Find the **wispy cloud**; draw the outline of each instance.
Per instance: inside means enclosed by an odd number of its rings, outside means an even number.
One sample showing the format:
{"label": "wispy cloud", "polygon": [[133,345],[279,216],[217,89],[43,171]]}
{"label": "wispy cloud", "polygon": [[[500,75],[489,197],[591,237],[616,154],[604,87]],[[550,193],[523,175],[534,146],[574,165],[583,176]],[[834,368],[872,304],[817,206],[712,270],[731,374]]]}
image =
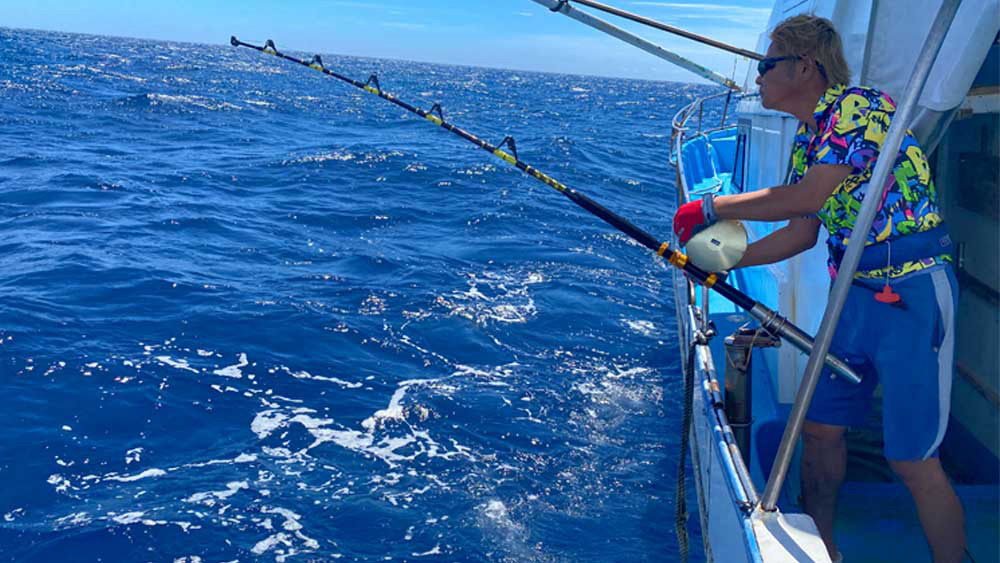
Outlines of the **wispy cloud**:
{"label": "wispy cloud", "polygon": [[672,8],[684,10],[693,10],[705,12],[721,12],[734,13],[732,12],[760,15],[765,17],[770,14],[772,8],[757,8],[741,6],[714,4],[694,3],[660,2],[654,1],[634,1],[632,5]]}
{"label": "wispy cloud", "polygon": [[530,17],[534,15],[534,14],[529,12],[525,12],[521,11],[523,12],[515,12],[515,15],[520,16],[526,17]]}
{"label": "wispy cloud", "polygon": [[388,27],[393,28],[410,30],[423,29],[428,27],[424,24],[408,22],[380,22],[381,27]]}
{"label": "wispy cloud", "polygon": [[343,1],[333,1],[326,4],[329,6],[351,8],[376,9],[381,9],[384,7],[378,4],[365,2]]}
{"label": "wispy cloud", "polygon": [[683,21],[688,22],[703,21],[707,22],[711,21],[757,28],[761,28],[766,24],[771,12],[770,8],[699,3],[644,1],[631,2],[634,5],[668,10],[661,17],[668,22],[674,22]]}

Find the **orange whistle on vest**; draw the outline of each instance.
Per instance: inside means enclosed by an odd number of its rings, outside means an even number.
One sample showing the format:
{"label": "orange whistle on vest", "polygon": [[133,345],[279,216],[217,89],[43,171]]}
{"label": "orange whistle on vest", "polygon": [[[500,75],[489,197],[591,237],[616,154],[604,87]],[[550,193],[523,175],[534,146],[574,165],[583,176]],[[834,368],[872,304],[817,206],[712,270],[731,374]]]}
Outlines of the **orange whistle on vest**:
{"label": "orange whistle on vest", "polygon": [[875,300],[882,303],[891,304],[897,303],[901,301],[901,296],[897,293],[894,292],[887,282],[880,292],[876,292],[875,296]]}

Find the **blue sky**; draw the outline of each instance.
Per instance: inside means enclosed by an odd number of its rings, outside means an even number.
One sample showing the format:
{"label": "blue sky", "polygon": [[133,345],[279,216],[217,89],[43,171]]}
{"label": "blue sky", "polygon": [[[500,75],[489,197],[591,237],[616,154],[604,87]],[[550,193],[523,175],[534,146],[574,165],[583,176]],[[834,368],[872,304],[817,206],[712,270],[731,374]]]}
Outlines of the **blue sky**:
{"label": "blue sky", "polygon": [[[0,0],[0,26],[206,43],[226,43],[230,34],[255,43],[272,37],[280,48],[310,52],[366,56],[493,67],[666,80],[699,81],[695,76],[529,0],[313,0],[290,2],[279,0],[177,0],[166,2],[131,0]],[[773,0],[751,0],[735,2],[604,0],[608,4],[752,50],[767,21]],[[591,10],[595,14],[727,76],[733,75],[735,56]],[[743,62],[736,78],[742,78]]]}

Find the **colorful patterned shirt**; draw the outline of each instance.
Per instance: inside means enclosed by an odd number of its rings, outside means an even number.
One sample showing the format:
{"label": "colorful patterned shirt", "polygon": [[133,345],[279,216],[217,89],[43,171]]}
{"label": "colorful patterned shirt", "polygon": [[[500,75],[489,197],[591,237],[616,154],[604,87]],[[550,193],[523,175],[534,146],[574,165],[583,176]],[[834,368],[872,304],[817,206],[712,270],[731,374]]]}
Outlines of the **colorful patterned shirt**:
{"label": "colorful patterned shirt", "polygon": [[[819,131],[811,133],[805,123],[799,123],[792,152],[792,170],[790,184],[798,183],[813,164],[850,165],[854,170],[834,191],[817,214],[831,234],[827,244],[841,252],[845,250],[873,172],[875,162],[897,106],[889,96],[873,88],[836,85],[829,88],[818,102],[814,114]],[[937,195],[927,158],[909,129],[898,153],[892,173],[881,193],[882,203],[867,237],[866,245],[894,240],[908,234],[929,230],[942,222],[937,202]],[[858,273],[855,277],[868,278],[896,277],[951,260],[950,255],[943,255]],[[832,276],[836,274],[832,257],[829,261]]]}

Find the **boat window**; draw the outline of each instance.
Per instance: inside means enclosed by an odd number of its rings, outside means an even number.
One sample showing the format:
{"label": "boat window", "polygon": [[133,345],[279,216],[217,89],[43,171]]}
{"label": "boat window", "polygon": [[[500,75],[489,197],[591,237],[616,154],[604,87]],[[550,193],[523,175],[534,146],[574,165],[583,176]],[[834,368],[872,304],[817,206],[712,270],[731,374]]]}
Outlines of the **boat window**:
{"label": "boat window", "polygon": [[746,163],[746,155],[749,149],[750,137],[750,124],[748,120],[740,120],[737,129],[737,136],[735,153],[733,165],[733,173],[731,183],[732,188],[734,192],[741,192],[745,191]]}

